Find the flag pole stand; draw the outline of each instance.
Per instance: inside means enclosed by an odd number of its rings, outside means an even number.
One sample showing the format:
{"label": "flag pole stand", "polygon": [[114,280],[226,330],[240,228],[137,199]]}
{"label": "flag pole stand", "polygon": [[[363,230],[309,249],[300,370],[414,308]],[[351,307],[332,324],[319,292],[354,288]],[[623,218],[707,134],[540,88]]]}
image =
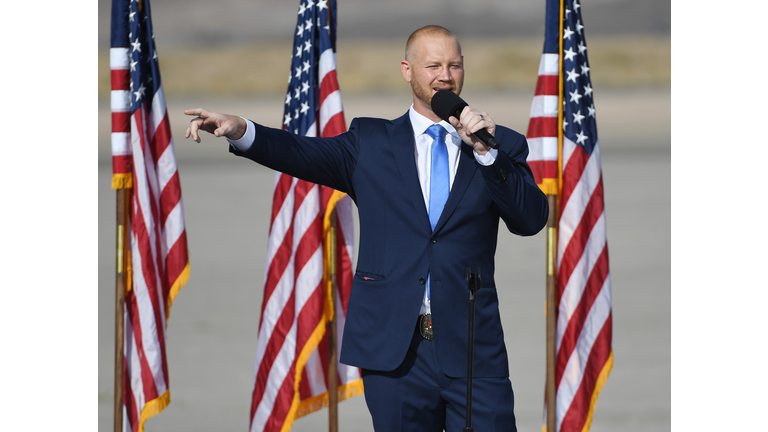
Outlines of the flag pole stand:
{"label": "flag pole stand", "polygon": [[116,269],[115,335],[114,412],[114,432],[122,432],[123,424],[123,387],[124,379],[123,375],[124,365],[124,298],[127,280],[127,243],[128,200],[129,194],[127,188],[121,188],[116,191],[116,217],[117,245],[116,252],[117,258]]}
{"label": "flag pole stand", "polygon": [[465,426],[462,432],[474,432],[474,428],[471,425],[472,401],[473,378],[474,340],[474,321],[475,309],[476,291],[480,288],[481,280],[480,267],[477,273],[471,272],[471,268],[467,268],[467,280],[469,293],[468,298],[469,307],[468,314],[468,351],[467,374],[466,412],[465,417]]}
{"label": "flag pole stand", "polygon": [[555,423],[556,408],[555,357],[556,313],[556,276],[555,271],[557,236],[557,195],[548,195],[549,209],[549,214],[547,226],[547,268],[546,291],[546,384],[546,397],[547,411],[546,428],[547,432],[556,432]]}
{"label": "flag pole stand", "polygon": [[333,312],[332,318],[328,323],[329,328],[328,335],[328,385],[327,385],[329,400],[329,432],[338,432],[338,391],[337,387],[338,377],[337,352],[337,336],[336,317],[335,300],[337,288],[336,269],[337,265],[336,248],[336,210],[334,209],[331,215],[331,219],[329,239],[330,243],[330,265],[331,297],[330,301]]}

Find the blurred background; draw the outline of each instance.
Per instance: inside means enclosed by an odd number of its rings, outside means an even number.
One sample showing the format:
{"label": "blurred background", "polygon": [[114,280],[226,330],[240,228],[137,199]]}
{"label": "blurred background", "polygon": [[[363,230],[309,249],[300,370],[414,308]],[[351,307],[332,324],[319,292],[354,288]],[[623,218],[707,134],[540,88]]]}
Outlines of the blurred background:
{"label": "blurred background", "polygon": [[[229,155],[226,142],[207,135],[200,144],[183,139],[187,121],[182,110],[197,107],[241,115],[269,126],[280,127],[298,5],[297,0],[153,0],[150,6],[182,187],[191,265],[190,280],[175,300],[166,332],[172,404],[145,424],[146,431],[217,430],[247,430],[274,173],[251,162]],[[667,431],[671,429],[670,388],[670,75],[670,5],[668,1],[581,0],[597,113],[604,181],[613,299],[614,368],[598,400],[591,431]],[[496,122],[525,133],[543,44],[545,0],[410,0],[340,0],[338,7],[337,71],[347,123],[356,116],[399,117],[411,104],[410,89],[399,73],[406,37],[418,27],[438,23],[452,30],[461,39],[465,63],[464,100],[492,114]],[[500,303],[515,395],[518,431],[541,431],[545,368],[544,324],[545,234],[522,238],[501,231],[496,261]],[[100,432],[112,430],[114,340],[115,192],[111,189],[109,43],[111,2],[99,0],[98,53],[98,183],[99,241],[98,423]],[[363,396],[340,403],[340,431],[372,431]],[[292,431],[315,431],[327,429],[327,409],[296,420]]]}

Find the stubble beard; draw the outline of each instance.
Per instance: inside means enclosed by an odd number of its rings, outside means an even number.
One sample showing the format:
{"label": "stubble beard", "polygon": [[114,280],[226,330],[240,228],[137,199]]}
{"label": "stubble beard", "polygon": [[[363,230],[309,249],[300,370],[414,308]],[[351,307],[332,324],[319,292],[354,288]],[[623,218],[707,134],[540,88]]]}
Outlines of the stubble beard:
{"label": "stubble beard", "polygon": [[[415,94],[417,98],[423,102],[427,107],[431,109],[431,101],[434,94],[432,86],[423,86],[413,81],[411,83],[413,93]],[[451,85],[451,90],[459,96],[462,88],[462,83],[456,84],[455,83]]]}

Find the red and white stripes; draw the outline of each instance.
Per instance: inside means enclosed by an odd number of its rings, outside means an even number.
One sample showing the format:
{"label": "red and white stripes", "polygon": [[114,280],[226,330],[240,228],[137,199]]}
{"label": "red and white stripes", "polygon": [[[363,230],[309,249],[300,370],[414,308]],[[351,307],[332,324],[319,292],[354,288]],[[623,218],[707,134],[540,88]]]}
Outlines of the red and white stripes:
{"label": "red and white stripes", "polygon": [[131,187],[133,183],[127,183],[131,177],[132,166],[131,161],[131,153],[130,134],[131,130],[130,109],[131,93],[130,95],[129,48],[117,47],[112,47],[110,51],[111,81],[111,96],[112,130],[111,136],[113,169],[113,188]]}
{"label": "red and white stripes", "polygon": [[320,136],[325,137],[332,137],[346,131],[346,127],[343,115],[343,108],[336,73],[336,54],[330,48],[321,54],[318,65],[318,74],[320,85],[320,100],[319,104]]}
{"label": "red and white stripes", "polygon": [[[337,276],[338,290],[335,303],[338,333],[342,334],[352,279],[351,265],[353,232],[351,202],[347,195],[277,172],[274,192],[262,310],[258,336],[254,386],[252,398],[250,431],[289,430],[294,419],[327,405],[327,340],[325,333],[327,314],[324,310],[327,292],[324,280],[325,263],[323,250],[324,232],[327,228],[326,215],[335,207],[337,214]],[[346,130],[335,67],[335,54],[329,49],[321,54],[318,69],[320,88],[317,120],[306,136],[332,137]],[[339,364],[340,400],[363,392],[359,370]]]}
{"label": "red and white stripes", "polygon": [[280,430],[293,402],[296,360],[302,348],[310,339],[322,320],[323,296],[322,218],[320,214],[320,195],[318,186],[278,173],[274,196],[273,218],[270,233],[267,268],[257,349],[256,368],[251,414],[251,431]]}
{"label": "red and white stripes", "polygon": [[[558,150],[558,135],[562,126],[557,119],[564,105],[560,96],[560,57],[555,53],[544,53],[541,60],[537,85],[532,105],[528,133],[529,154],[528,161],[538,185],[548,195],[559,195],[558,212],[556,269],[557,289],[556,358],[556,404],[555,408],[556,432],[585,432],[589,430],[597,396],[612,366],[612,328],[611,287],[607,246],[604,198],[599,144],[596,142],[591,154],[564,135],[562,149]],[[572,119],[562,118],[566,122]]]}
{"label": "red and white stripes", "polygon": [[527,161],[533,172],[535,180],[545,194],[557,195],[558,129],[559,98],[558,93],[559,56],[555,54],[544,53],[541,58],[536,89],[531,108],[527,139],[529,147],[529,153]]}
{"label": "red and white stripes", "polygon": [[129,48],[111,48],[112,84],[112,114],[113,188],[129,188],[130,283],[125,299],[124,429],[141,432],[146,419],[162,411],[170,401],[165,343],[165,331],[168,314],[175,295],[188,279],[189,265],[181,190],[162,86],[134,112],[130,112],[132,94],[130,90]]}
{"label": "red and white stripes", "polygon": [[605,214],[599,144],[596,144],[591,155],[587,155],[581,147],[565,138],[563,146],[563,187],[560,203],[561,210],[558,231],[557,267],[558,307],[556,338],[556,374],[557,396],[556,422],[558,431],[577,431],[588,430],[590,424],[597,392],[605,381],[612,365],[611,341],[612,337],[611,287],[607,247]]}

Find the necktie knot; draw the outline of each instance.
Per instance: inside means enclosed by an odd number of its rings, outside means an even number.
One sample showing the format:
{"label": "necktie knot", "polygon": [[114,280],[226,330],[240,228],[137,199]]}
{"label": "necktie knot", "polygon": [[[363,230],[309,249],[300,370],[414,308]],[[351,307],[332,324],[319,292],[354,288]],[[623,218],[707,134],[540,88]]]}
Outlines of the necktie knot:
{"label": "necktie knot", "polygon": [[443,140],[444,137],[447,132],[445,128],[442,126],[438,124],[433,124],[426,130],[426,134],[432,137],[430,138]]}

